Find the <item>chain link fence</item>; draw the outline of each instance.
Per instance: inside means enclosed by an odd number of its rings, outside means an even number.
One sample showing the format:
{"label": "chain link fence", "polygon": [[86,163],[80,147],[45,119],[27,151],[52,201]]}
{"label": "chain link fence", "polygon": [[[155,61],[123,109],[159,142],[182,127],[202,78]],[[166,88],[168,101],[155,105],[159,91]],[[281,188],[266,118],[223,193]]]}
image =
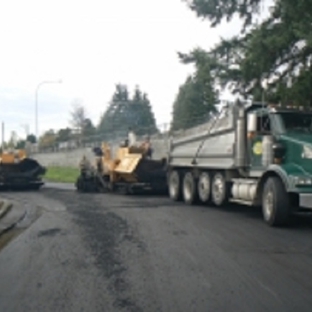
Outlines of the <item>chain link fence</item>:
{"label": "chain link fence", "polygon": [[[101,146],[102,142],[107,142],[112,145],[119,145],[127,139],[128,135],[127,131],[118,129],[112,129],[111,131],[103,133],[99,133],[92,135],[82,135],[76,134],[70,135],[69,140],[57,141],[43,146],[39,144],[33,144],[27,148],[29,148],[31,153],[33,154],[38,153],[52,153],[57,152],[70,151],[81,148],[91,148]],[[158,131],[151,134],[151,131],[149,127],[135,129],[135,132],[141,133],[141,135],[137,135],[137,142],[143,141],[148,134],[151,140],[158,140],[167,139],[169,135],[170,125],[171,124],[165,123],[157,126]]]}

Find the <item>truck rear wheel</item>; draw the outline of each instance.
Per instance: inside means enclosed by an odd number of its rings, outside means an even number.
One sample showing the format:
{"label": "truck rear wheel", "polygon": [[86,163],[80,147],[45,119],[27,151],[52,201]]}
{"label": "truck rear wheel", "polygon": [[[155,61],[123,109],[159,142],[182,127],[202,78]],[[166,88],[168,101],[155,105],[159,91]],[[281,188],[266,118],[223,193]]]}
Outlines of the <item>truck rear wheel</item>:
{"label": "truck rear wheel", "polygon": [[197,188],[198,186],[198,194],[199,198],[202,203],[206,204],[209,202],[211,193],[211,180],[210,176],[208,172],[202,172],[199,177],[198,183]]}
{"label": "truck rear wheel", "polygon": [[181,182],[180,173],[177,171],[175,170],[170,172],[168,180],[169,194],[170,198],[175,201],[177,201],[181,199]]}
{"label": "truck rear wheel", "polygon": [[212,182],[211,192],[212,202],[217,206],[221,206],[226,204],[229,198],[229,195],[228,186],[226,182],[225,178],[223,174],[219,172],[217,172],[214,176]]}
{"label": "truck rear wheel", "polygon": [[187,172],[184,177],[183,180],[183,196],[185,203],[190,204],[194,204],[197,200],[197,188],[195,179],[192,173],[191,172]]}
{"label": "truck rear wheel", "polygon": [[262,207],[263,217],[266,223],[271,226],[276,226],[285,225],[288,223],[290,216],[290,202],[288,194],[280,178],[276,177],[270,177],[265,183],[263,192],[262,197]]}

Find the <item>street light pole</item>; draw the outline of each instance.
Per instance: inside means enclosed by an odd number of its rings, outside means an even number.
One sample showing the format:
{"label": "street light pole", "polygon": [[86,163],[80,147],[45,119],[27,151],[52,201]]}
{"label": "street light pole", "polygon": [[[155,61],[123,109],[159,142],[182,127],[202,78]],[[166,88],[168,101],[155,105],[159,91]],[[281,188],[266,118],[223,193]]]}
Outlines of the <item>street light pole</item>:
{"label": "street light pole", "polygon": [[61,79],[56,81],[43,81],[38,84],[36,88],[35,99],[35,123],[36,139],[38,140],[38,108],[38,93],[39,89],[43,84],[56,83],[62,83]]}

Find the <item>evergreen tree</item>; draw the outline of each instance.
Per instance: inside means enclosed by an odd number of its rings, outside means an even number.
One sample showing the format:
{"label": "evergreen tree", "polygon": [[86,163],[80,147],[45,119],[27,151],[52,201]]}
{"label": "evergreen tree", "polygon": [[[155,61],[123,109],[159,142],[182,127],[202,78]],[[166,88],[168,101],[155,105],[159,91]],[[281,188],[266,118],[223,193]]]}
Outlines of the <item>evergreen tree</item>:
{"label": "evergreen tree", "polygon": [[101,119],[98,129],[103,136],[109,138],[113,135],[118,137],[126,135],[130,126],[138,135],[147,134],[152,134],[157,131],[155,119],[150,103],[146,94],[142,94],[140,88],[136,87],[133,97],[130,99],[127,87],[120,84],[116,86],[116,90],[113,96],[108,108]]}
{"label": "evergreen tree", "polygon": [[215,27],[219,25],[225,19],[229,22],[233,17],[238,15],[243,21],[243,31],[250,25],[255,22],[256,15],[259,13],[261,6],[265,0],[243,0],[245,1],[237,0],[181,0],[187,3],[190,9],[192,10],[200,17],[209,19],[211,23],[211,27]]}
{"label": "evergreen tree", "polygon": [[141,133],[143,129],[144,125],[142,123],[142,117],[141,119],[142,111],[142,100],[143,96],[141,91],[138,86],[135,89],[134,94],[131,100],[131,106],[129,110],[128,109],[129,119],[129,124],[137,134]]}
{"label": "evergreen tree", "polygon": [[138,135],[149,134],[154,134],[157,130],[155,117],[152,111],[152,108],[150,102],[146,93],[142,93],[138,86],[137,86],[135,90],[134,95],[131,102],[131,111],[133,123],[133,127]]}
{"label": "evergreen tree", "polygon": [[92,119],[86,118],[84,121],[83,127],[82,131],[83,137],[88,139],[90,137],[94,136],[96,132],[96,130],[91,120]]}
{"label": "evergreen tree", "polygon": [[142,122],[147,130],[149,134],[153,134],[157,132],[158,132],[158,130],[156,124],[156,119],[152,110],[151,104],[146,93],[143,93],[142,106],[143,106],[142,111]]}
{"label": "evergreen tree", "polygon": [[127,116],[127,111],[129,103],[129,98],[127,86],[120,84],[118,84],[110,102],[108,108],[101,118],[100,123],[98,129],[100,134],[104,135],[104,137],[110,138],[113,136],[126,135],[128,127]]}
{"label": "evergreen tree", "polygon": [[186,81],[180,88],[173,105],[173,118],[171,128],[172,130],[176,130],[180,129],[187,128],[189,127],[189,123],[191,123],[190,112],[194,111],[192,103],[188,97],[188,95],[192,89],[193,82],[191,76],[189,76]]}
{"label": "evergreen tree", "polygon": [[16,144],[15,148],[18,149],[25,149],[26,143],[26,141],[21,139],[19,139]]}
{"label": "evergreen tree", "polygon": [[180,88],[173,106],[173,118],[171,128],[174,130],[188,128],[202,123],[206,121],[210,118],[210,115],[216,111],[215,104],[218,104],[218,94],[214,87],[215,80],[210,76],[211,61],[206,52],[199,50],[189,55],[179,54],[181,61],[186,64],[189,63],[194,63],[196,67],[196,70],[194,75],[187,78],[185,83]]}
{"label": "evergreen tree", "polygon": [[26,141],[27,141],[34,144],[35,143],[37,142],[37,139],[35,135],[31,134],[27,135]]}

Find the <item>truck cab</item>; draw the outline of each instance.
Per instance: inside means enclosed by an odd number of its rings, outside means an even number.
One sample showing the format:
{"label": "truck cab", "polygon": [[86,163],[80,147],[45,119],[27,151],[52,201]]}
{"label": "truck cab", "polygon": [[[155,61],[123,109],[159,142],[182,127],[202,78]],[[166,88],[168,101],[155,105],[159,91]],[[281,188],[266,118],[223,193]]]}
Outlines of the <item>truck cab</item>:
{"label": "truck cab", "polygon": [[[277,210],[283,210],[284,212],[280,219],[286,219],[292,211],[302,208],[312,208],[312,112],[307,110],[301,110],[297,108],[287,108],[266,106],[258,109],[252,110],[247,113],[248,150],[250,165],[250,176],[257,177],[261,180],[259,191],[262,193],[262,202],[264,217],[268,223],[274,223],[274,215],[278,215]],[[278,208],[283,204],[285,208]]]}

